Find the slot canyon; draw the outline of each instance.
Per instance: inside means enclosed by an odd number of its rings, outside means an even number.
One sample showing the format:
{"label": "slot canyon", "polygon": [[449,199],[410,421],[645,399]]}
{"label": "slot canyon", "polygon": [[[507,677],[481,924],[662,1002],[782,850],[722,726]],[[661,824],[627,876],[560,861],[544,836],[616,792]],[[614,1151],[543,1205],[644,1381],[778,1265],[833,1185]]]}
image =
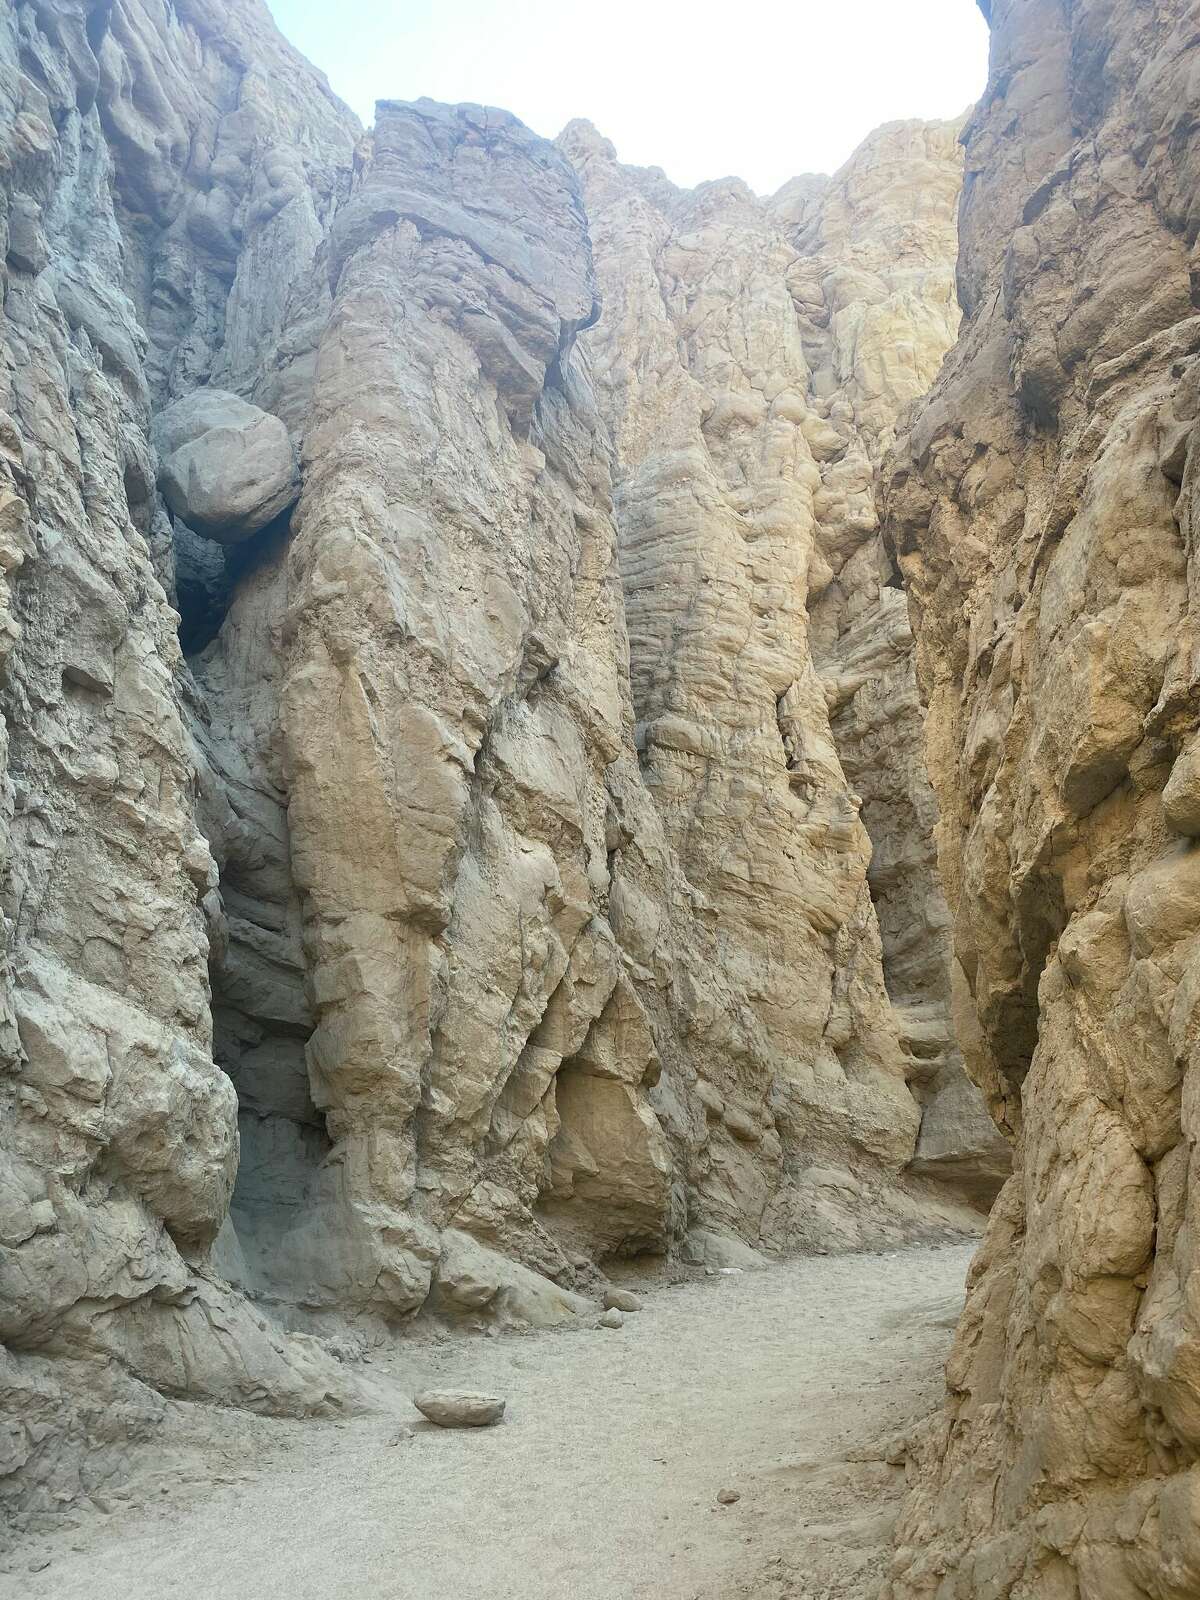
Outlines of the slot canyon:
{"label": "slot canyon", "polygon": [[[1200,10],[1193,0],[979,0],[992,34],[987,90],[958,120],[884,123],[832,177],[803,173],[765,197],[734,177],[682,189],[578,119],[549,141],[497,108],[382,99],[367,130],[253,0],[0,0],[0,1592],[42,1597],[465,1595],[745,1600],[1197,1600],[1200,1551],[1200,1066],[1200,555],[1191,544],[1200,455]],[[436,1378],[513,1397],[502,1427],[451,1434],[412,1426],[410,1393]]]}

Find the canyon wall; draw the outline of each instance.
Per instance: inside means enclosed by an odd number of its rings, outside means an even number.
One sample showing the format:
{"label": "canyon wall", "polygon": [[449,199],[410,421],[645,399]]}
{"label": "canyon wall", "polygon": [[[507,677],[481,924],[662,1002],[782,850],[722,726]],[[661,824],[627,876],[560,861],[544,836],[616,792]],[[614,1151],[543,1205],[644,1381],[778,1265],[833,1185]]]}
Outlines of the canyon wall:
{"label": "canyon wall", "polygon": [[[952,1178],[990,1199],[1008,1166],[1007,1149],[964,1070],[949,1019],[949,921],[932,866],[935,809],[925,776],[906,607],[879,539],[872,472],[906,406],[927,390],[958,327],[953,274],[961,161],[956,124],[895,123],[873,134],[834,179],[804,176],[765,200],[734,178],[682,192],[656,170],[620,166],[612,146],[587,123],[572,123],[559,141],[581,172],[604,311],[583,340],[616,450],[615,492],[639,761],[674,855],[713,918],[703,969],[734,975],[733,991],[705,997],[704,1025],[682,1018],[689,1057],[708,1101],[757,1116],[754,1098],[764,1098],[782,1122],[784,1183],[763,1214],[766,1237],[853,1242],[876,1237],[865,1198],[874,1183],[881,1212],[895,1163]],[[720,1207],[719,1189],[754,1182],[742,1151],[713,1144],[700,1193]]]}
{"label": "canyon wall", "polygon": [[155,411],[198,385],[257,382],[282,415],[304,402],[304,305],[322,294],[313,259],[336,194],[347,186],[357,128],[318,76],[285,45],[258,7],[131,0],[115,6],[42,0],[0,13],[0,181],[4,244],[0,448],[4,586],[2,967],[0,1217],[0,1467],[24,1503],[53,1507],[120,1467],[121,1446],[155,1425],[166,1393],[308,1411],[349,1399],[336,1364],[320,1346],[287,1338],[213,1270],[208,1251],[227,1214],[238,1166],[236,1090],[214,1056],[209,967],[221,929],[218,872],[196,808],[195,689],[180,652],[170,515],[156,491]]}
{"label": "canyon wall", "polygon": [[1197,410],[1200,364],[1196,285],[1200,148],[1194,113],[1200,53],[1194,5],[1175,0],[993,0],[990,86],[967,125],[958,285],[965,318],[958,343],[886,471],[885,522],[912,598],[932,779],[941,810],[938,859],[953,919],[959,1034],[996,1119],[1015,1138],[1015,1171],[994,1207],[947,1372],[947,1408],[920,1443],[888,1593],[899,1599],[1183,1600],[1200,1592],[1200,1307],[1197,1303],[1196,1041],[1200,964],[1200,699],[1197,694]]}
{"label": "canyon wall", "polygon": [[873,845],[868,877],[881,928],[885,977],[923,1115],[912,1169],[960,1183],[990,1202],[1010,1168],[1010,1151],[966,1072],[952,1019],[953,982],[950,920],[938,877],[934,839],[938,813],[925,768],[922,711],[917,691],[908,609],[892,554],[885,550],[873,495],[864,493],[893,443],[897,423],[929,388],[957,332],[960,316],[954,281],[958,202],[962,179],[961,122],[892,124],[873,133],[832,183],[811,216],[797,215],[789,234],[805,258],[799,298],[805,312],[805,348],[822,408],[849,443],[844,456],[824,476],[829,499],[818,503],[820,548],[834,575],[811,609],[810,632],[826,693],[834,739],[851,788],[862,797],[862,817]]}
{"label": "canyon wall", "polygon": [[920,772],[907,633],[872,505],[871,467],[952,337],[954,128],[885,129],[836,180],[801,179],[767,202],[730,180],[687,194],[618,166],[597,135],[575,126],[557,149],[496,109],[382,102],[370,136],[280,37],[257,0],[20,0],[0,17],[2,683],[0,1067],[0,1483],[15,1504],[47,1509],[97,1485],[175,1395],[300,1414],[370,1402],[345,1327],[376,1331],[417,1314],[547,1324],[590,1313],[606,1259],[645,1251],[717,1266],[766,1250],[862,1245],[969,1229],[1002,1159],[947,1034],[947,918],[929,864],[933,804]]}

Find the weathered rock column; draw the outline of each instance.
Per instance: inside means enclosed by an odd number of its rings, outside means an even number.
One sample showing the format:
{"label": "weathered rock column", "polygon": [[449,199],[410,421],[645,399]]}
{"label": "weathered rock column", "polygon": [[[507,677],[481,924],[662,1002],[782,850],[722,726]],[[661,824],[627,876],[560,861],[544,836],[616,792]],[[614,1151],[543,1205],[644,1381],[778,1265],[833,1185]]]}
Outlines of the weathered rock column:
{"label": "weathered rock column", "polygon": [[[606,770],[631,749],[622,610],[609,505],[608,461],[589,396],[571,358],[576,330],[593,316],[592,268],[582,207],[567,162],[504,112],[382,103],[367,166],[334,232],[335,303],[320,355],[292,564],[283,713],[288,752],[293,873],[301,889],[317,1026],[308,1051],[314,1091],[336,1145],[323,1174],[338,1244],[338,1297],[405,1312],[425,1300],[448,1227],[465,1231],[557,1277],[571,1277],[565,1256],[532,1213],[566,1109],[556,1105],[555,1073],[608,1019],[619,990],[626,1032],[641,1016],[607,923]],[[627,1186],[631,1213],[606,1242],[664,1243],[670,1183],[665,1142],[641,1086],[655,1059],[648,1037],[641,1048],[588,1052],[582,1074],[571,1095],[592,1145],[617,1139],[614,1206]],[[611,1097],[597,1129],[595,1095]]]}
{"label": "weathered rock column", "polygon": [[[605,312],[584,340],[617,450],[616,500],[642,771],[683,875],[671,908],[679,948],[706,956],[673,990],[673,1020],[712,1127],[691,1165],[703,1217],[777,1245],[881,1237],[907,1204],[891,1187],[916,1153],[919,1110],[904,1080],[937,1081],[961,1107],[942,1135],[954,1176],[989,1190],[981,1154],[999,1142],[949,1038],[947,921],[929,860],[935,808],[924,780],[902,595],[885,586],[872,487],[873,460],[903,404],[920,391],[952,337],[953,200],[957,183],[953,129],[904,124],[873,137],[837,180],[797,179],[768,201],[731,179],[680,192],[658,171],[624,167],[590,124],[573,123],[559,141],[581,170],[596,250]],[[854,756],[876,828],[877,894],[887,907],[890,947],[883,948],[867,875],[873,851],[838,745]],[[865,704],[887,699],[891,672],[907,711],[875,739],[853,727]],[[892,953],[896,1005],[884,987]]]}
{"label": "weathered rock column", "polygon": [[1171,1598],[1200,1593],[1200,1323],[1196,1301],[1196,999],[1200,974],[1200,864],[1192,803],[1198,712],[1195,543],[1200,320],[1194,312],[1199,162],[1193,87],[1200,56],[1190,4],[994,3],[990,86],[968,124],[958,284],[966,319],[957,345],[891,463],[885,515],[912,599],[931,773],[940,806],[939,856],[974,1027],[964,1039],[996,1119],[1016,1137],[1016,1169],[994,1208],[949,1366],[947,1407],[919,1451],[890,1592],[893,1596]]}

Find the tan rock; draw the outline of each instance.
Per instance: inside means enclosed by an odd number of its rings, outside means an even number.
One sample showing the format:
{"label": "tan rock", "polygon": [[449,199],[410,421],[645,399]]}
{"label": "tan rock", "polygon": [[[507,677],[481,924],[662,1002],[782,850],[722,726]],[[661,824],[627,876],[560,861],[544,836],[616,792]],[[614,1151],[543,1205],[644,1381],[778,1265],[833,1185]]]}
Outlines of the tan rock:
{"label": "tan rock", "polygon": [[606,1309],[616,1309],[622,1312],[632,1313],[641,1310],[643,1303],[639,1297],[631,1291],[618,1288],[610,1288],[604,1294],[604,1304]]}
{"label": "tan rock", "polygon": [[[2,1492],[16,1506],[44,1510],[74,1492],[96,1419],[88,1374],[104,1363],[104,1407],[129,1406],[131,1436],[156,1426],[160,1392],[302,1414],[355,1403],[362,1391],[329,1345],[284,1331],[307,1318],[399,1323],[413,1314],[545,1326],[591,1317],[608,1257],[674,1253],[732,1273],[776,1250],[909,1238],[971,1217],[912,1167],[978,1176],[970,1103],[944,1026],[943,957],[905,964],[902,928],[943,952],[944,920],[928,878],[911,727],[893,740],[878,707],[845,734],[908,645],[875,542],[871,464],[948,328],[949,197],[958,178],[944,130],[893,130],[833,181],[798,180],[766,202],[732,179],[684,195],[576,127],[562,153],[495,109],[384,102],[370,136],[278,35],[259,0],[119,0],[80,21],[68,0],[0,12],[0,217],[5,247],[0,396],[0,1252],[0,1405],[23,1413]],[[1045,752],[1079,796],[1109,780],[1152,683],[1136,617],[1114,617],[1087,637],[1085,697],[1124,687],[1112,724]],[[1147,877],[1093,934],[1094,946],[1188,937],[1187,905]],[[906,796],[894,838],[917,867],[894,894],[869,866],[891,792]],[[1114,1170],[1139,1204],[1099,1257],[1123,1264],[1137,1250],[1146,1210],[1127,1162]],[[1161,1137],[1161,1099],[1140,1108]]]}
{"label": "tan rock", "polygon": [[[306,445],[305,487],[289,561],[295,623],[287,647],[282,704],[292,868],[302,901],[316,1025],[307,1047],[314,1097],[333,1142],[329,1226],[361,1243],[351,1295],[392,1314],[417,1308],[428,1294],[440,1229],[453,1225],[552,1277],[569,1266],[550,1224],[605,1249],[665,1247],[670,1199],[670,1152],[646,1092],[659,1068],[652,1038],[603,911],[608,884],[605,833],[608,773],[632,760],[605,450],[572,357],[573,328],[592,313],[591,261],[571,168],[516,121],[492,111],[421,104],[382,107],[373,153],[337,235],[345,265],[321,351]],[[527,225],[478,234],[486,197],[501,191]],[[387,222],[399,203],[437,228]],[[431,500],[425,464],[432,449],[444,464]],[[355,827],[347,828],[338,795],[354,793]],[[348,1285],[331,1279],[323,1294],[344,1302]],[[448,322],[446,294],[457,295],[461,321]],[[480,385],[499,411],[479,410]]]}
{"label": "tan rock", "polygon": [[[658,1032],[682,1035],[710,1125],[692,1126],[698,1221],[778,1244],[795,1238],[796,1209],[784,1193],[797,1167],[854,1142],[864,1167],[885,1188],[908,1162],[990,1197],[1007,1165],[1006,1148],[964,1072],[949,1026],[949,922],[935,880],[931,836],[937,813],[923,773],[920,723],[903,595],[887,585],[872,496],[873,461],[891,438],[898,412],[930,383],[956,328],[952,268],[960,161],[953,125],[898,124],[873,136],[836,179],[760,201],[735,180],[678,192],[659,173],[623,167],[590,124],[572,123],[559,141],[581,171],[605,309],[583,339],[617,449],[616,499],[642,769],[683,876],[663,883],[669,899],[657,927],[674,931],[676,967],[688,974],[655,1009]],[[641,868],[636,842],[616,856],[615,889]],[[921,1104],[942,1103],[922,1136],[908,1078]],[[911,1047],[918,1017],[933,1048]],[[746,1230],[749,1210],[762,1211],[761,1229]],[[873,898],[887,916],[884,950]]]}
{"label": "tan rock", "polygon": [[505,1413],[506,1401],[500,1397],[475,1391],[457,1390],[431,1390],[418,1393],[413,1398],[413,1404],[428,1420],[443,1428],[461,1428],[490,1426],[500,1421]]}
{"label": "tan rock", "polygon": [[950,1362],[944,1413],[915,1446],[888,1594],[897,1600],[938,1595],[1185,1595],[1200,1584],[1196,1507],[1195,1318],[1187,1288],[1195,1273],[1192,1099],[1200,898],[1195,872],[1195,434],[1200,377],[1188,221],[1200,150],[1188,107],[1198,51],[1188,5],[1159,6],[1151,33],[1135,4],[992,6],[991,83],[968,124],[958,283],[966,318],[957,344],[886,469],[885,529],[910,589],[930,770],[939,805],[938,856],[954,929],[961,1039],[994,1116],[1016,1141],[1014,1172],[993,1210]]}
{"label": "tan rock", "polygon": [[1170,776],[1163,791],[1163,806],[1169,823],[1176,831],[1189,837],[1200,835],[1200,740],[1193,737],[1184,745],[1172,766]]}

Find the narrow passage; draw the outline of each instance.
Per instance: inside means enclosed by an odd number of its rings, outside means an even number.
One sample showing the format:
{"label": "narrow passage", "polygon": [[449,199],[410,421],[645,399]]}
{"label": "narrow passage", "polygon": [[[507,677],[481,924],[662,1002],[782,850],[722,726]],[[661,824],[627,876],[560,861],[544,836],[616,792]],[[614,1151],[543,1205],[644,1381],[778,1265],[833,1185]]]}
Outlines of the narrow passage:
{"label": "narrow passage", "polygon": [[[180,1405],[165,1443],[147,1456],[127,1498],[81,1512],[61,1531],[24,1538],[0,1580],[36,1600],[409,1600],[872,1600],[882,1579],[903,1473],[897,1441],[935,1405],[972,1247],[956,1245],[888,1253],[797,1260],[755,1272],[697,1279],[645,1291],[645,1305],[619,1328],[487,1337],[416,1337],[374,1357],[373,1369],[397,1388],[391,1412],[339,1423],[281,1423]],[[448,1433],[423,1422],[404,1399],[414,1388],[459,1386],[492,1389],[508,1397],[508,1417],[496,1428]]]}

